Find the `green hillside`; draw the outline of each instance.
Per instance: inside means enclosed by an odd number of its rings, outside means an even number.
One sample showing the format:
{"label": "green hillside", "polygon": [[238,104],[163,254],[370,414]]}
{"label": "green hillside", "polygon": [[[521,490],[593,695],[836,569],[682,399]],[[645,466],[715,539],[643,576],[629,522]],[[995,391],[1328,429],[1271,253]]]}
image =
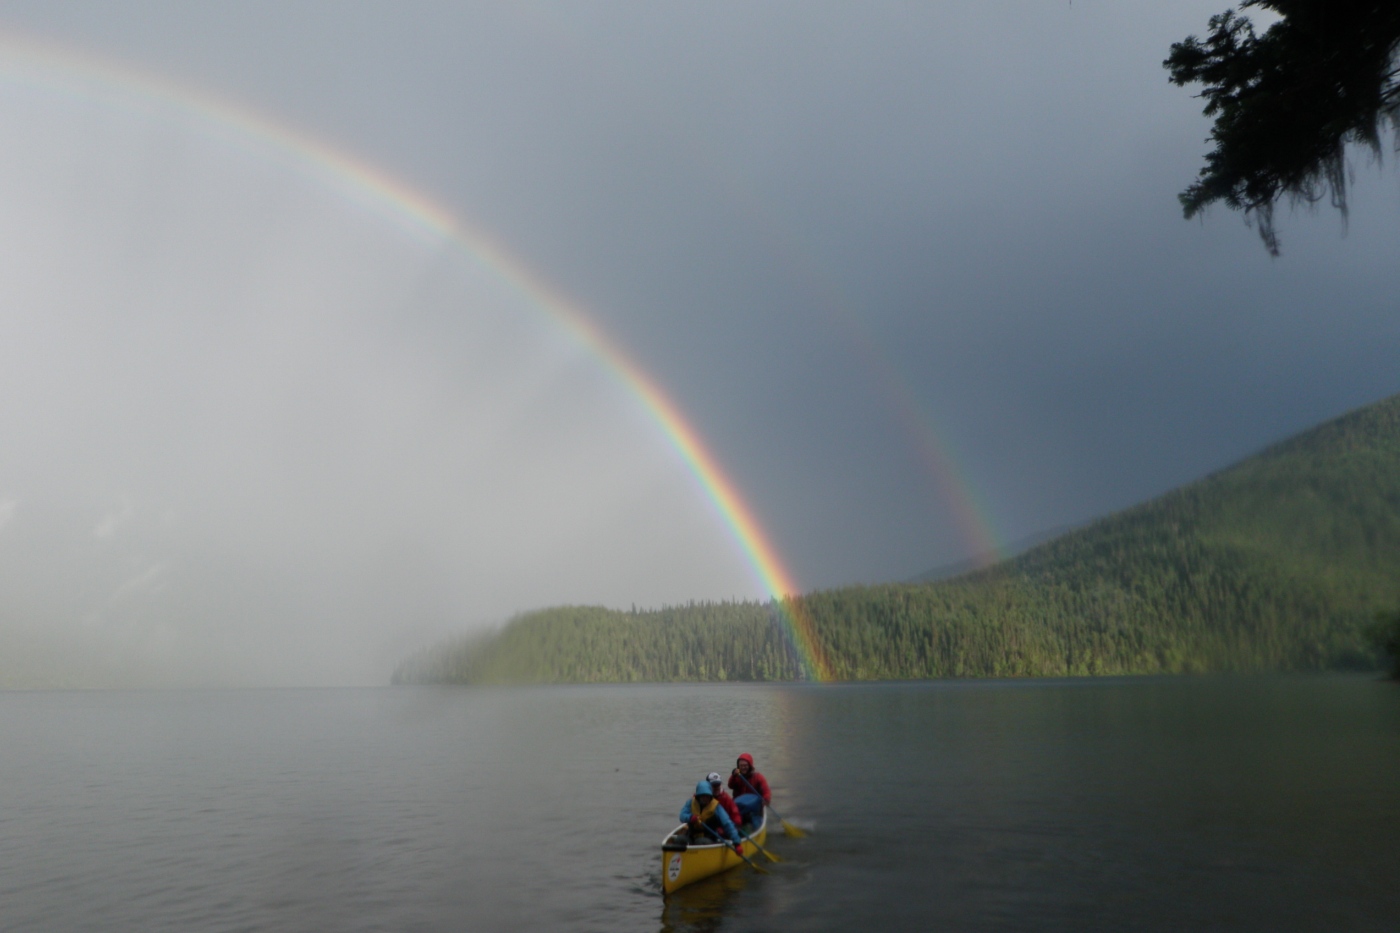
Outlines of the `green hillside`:
{"label": "green hillside", "polygon": [[[849,680],[997,676],[1045,676],[1218,671],[1309,670],[1379,666],[1373,619],[1400,599],[1400,395],[1336,419],[1181,489],[1054,539],[992,569],[941,582],[852,587],[809,593],[795,600],[812,621],[836,677]],[[773,603],[704,603],[634,613],[590,607],[553,608],[518,616],[499,633],[439,645],[403,662],[394,682],[583,682],[795,679],[802,673]]]}

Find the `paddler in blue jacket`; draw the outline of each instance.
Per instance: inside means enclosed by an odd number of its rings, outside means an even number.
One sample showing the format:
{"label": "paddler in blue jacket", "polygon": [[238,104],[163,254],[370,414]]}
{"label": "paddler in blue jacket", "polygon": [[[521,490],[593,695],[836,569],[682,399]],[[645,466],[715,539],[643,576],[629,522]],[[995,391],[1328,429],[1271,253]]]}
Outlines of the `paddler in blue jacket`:
{"label": "paddler in blue jacket", "polygon": [[742,855],[742,844],[737,830],[729,816],[719,804],[707,779],[702,779],[696,786],[694,796],[685,803],[680,812],[680,821],[688,826],[691,842],[708,843],[718,842],[721,835],[733,843],[736,852]]}

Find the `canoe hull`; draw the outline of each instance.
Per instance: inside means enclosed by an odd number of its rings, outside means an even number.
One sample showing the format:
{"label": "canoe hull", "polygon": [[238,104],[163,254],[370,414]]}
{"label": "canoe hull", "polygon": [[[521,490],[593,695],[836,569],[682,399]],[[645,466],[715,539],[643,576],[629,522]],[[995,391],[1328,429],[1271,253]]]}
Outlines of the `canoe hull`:
{"label": "canoe hull", "polygon": [[[745,861],[727,845],[713,843],[704,845],[692,844],[683,851],[662,851],[662,874],[663,892],[669,893],[693,883],[742,865]],[[766,840],[767,813],[765,811],[763,823],[749,836],[761,846]],[[682,823],[663,840],[663,845],[675,834],[687,828]],[[745,855],[756,858],[759,853],[752,847],[746,847]]]}

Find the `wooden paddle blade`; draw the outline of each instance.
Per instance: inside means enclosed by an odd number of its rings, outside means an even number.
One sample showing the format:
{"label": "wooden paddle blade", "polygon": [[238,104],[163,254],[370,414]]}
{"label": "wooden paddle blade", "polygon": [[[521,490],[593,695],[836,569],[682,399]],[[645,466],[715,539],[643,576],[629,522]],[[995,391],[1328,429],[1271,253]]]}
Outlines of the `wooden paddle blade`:
{"label": "wooden paddle blade", "polygon": [[748,844],[752,844],[756,850],[772,862],[780,862],[783,860],[766,849],[753,842],[752,840],[748,840]]}
{"label": "wooden paddle blade", "polygon": [[766,857],[770,862],[781,862],[782,859],[772,854],[765,848],[761,846],[749,836],[741,832],[746,844],[750,844]]}
{"label": "wooden paddle blade", "polygon": [[729,843],[731,850],[748,865],[756,871],[762,874],[768,874],[768,871],[756,863],[741,852],[735,847],[733,843]]}
{"label": "wooden paddle blade", "polygon": [[781,820],[781,825],[785,834],[790,837],[799,838],[803,838],[807,836],[807,832],[792,824],[785,820]]}

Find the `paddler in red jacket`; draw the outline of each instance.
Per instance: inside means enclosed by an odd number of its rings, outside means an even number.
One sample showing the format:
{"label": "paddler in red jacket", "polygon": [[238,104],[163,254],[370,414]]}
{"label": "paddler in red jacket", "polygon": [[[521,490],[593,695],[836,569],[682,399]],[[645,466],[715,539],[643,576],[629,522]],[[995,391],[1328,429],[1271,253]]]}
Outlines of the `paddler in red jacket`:
{"label": "paddler in red jacket", "polygon": [[735,803],[745,821],[757,826],[762,822],[763,810],[766,805],[771,802],[771,791],[767,782],[763,775],[755,770],[752,755],[744,753],[738,756],[735,768],[728,781],[728,787],[733,793]]}
{"label": "paddler in red jacket", "polygon": [[712,772],[707,775],[707,780],[710,784],[717,802],[730,816],[733,823],[737,826],[742,822],[742,817],[731,795],[723,790],[723,779],[718,772]]}

